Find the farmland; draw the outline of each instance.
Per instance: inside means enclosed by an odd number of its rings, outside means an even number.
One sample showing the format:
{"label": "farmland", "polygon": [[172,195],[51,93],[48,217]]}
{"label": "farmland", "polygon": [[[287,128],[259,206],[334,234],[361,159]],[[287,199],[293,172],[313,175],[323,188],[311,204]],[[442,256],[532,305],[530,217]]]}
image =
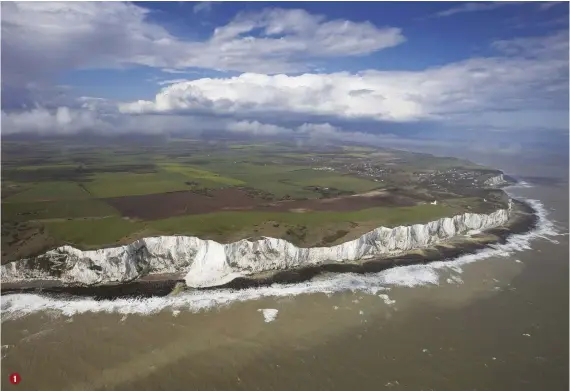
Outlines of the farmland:
{"label": "farmland", "polygon": [[[190,139],[133,141],[99,140],[95,143],[77,139],[27,141],[3,141],[2,174],[2,262],[31,256],[57,245],[68,244],[82,248],[95,248],[120,244],[151,235],[194,235],[224,242],[260,236],[282,237],[300,246],[329,245],[352,239],[380,225],[391,226],[423,222],[468,211],[488,211],[503,205],[504,200],[479,186],[481,181],[495,173],[464,161],[368,147],[326,146],[301,147],[288,143],[250,144],[226,141],[210,143]],[[468,185],[457,186],[456,174]]]}

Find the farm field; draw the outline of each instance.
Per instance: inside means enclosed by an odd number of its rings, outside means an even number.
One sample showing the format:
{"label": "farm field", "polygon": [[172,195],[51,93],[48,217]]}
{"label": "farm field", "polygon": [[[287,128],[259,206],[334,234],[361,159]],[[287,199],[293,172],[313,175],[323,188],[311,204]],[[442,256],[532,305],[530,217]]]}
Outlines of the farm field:
{"label": "farm field", "polygon": [[[98,140],[94,143],[73,139],[29,142],[3,141],[2,174],[2,262],[35,255],[55,246],[67,244],[82,248],[95,248],[118,245],[151,235],[192,235],[224,242],[261,236],[282,237],[300,246],[330,245],[353,239],[378,226],[394,226],[424,222],[469,211],[487,211],[499,206],[502,201],[484,193],[489,201],[482,202],[482,195],[476,186],[467,191],[449,181],[450,167],[481,171],[475,176],[482,178],[492,174],[468,162],[425,155],[359,146],[322,146],[300,147],[288,143],[252,144],[224,141],[209,143],[190,139],[162,140]],[[426,185],[426,175],[433,179]]]}

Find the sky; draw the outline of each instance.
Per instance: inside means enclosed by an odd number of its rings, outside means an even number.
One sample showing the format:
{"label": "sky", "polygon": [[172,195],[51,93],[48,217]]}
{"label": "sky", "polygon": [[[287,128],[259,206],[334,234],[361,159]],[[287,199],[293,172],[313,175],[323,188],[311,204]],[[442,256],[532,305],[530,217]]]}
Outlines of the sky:
{"label": "sky", "polygon": [[568,87],[568,2],[96,2],[1,2],[2,133],[72,134],[86,131],[107,134],[141,133],[150,134],[186,133],[190,135],[225,132],[256,137],[279,137],[406,147],[445,146],[516,155],[531,149],[568,151]]}

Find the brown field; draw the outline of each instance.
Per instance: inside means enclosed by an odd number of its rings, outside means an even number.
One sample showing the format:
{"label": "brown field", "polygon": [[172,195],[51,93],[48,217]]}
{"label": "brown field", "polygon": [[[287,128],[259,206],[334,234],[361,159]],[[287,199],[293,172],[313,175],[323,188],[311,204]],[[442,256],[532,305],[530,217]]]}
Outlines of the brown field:
{"label": "brown field", "polygon": [[122,216],[132,218],[147,220],[153,220],[166,218],[180,215],[197,214],[202,214],[225,210],[236,210],[251,209],[262,201],[247,194],[246,192],[236,188],[224,188],[226,189],[213,190],[209,192],[209,195],[201,194],[191,191],[184,191],[134,196],[128,196],[104,199],[120,212]]}
{"label": "brown field", "polygon": [[417,199],[405,194],[395,194],[385,191],[324,199],[286,200],[271,202],[239,188],[212,189],[207,195],[190,191],[186,191],[111,198],[104,200],[117,209],[123,217],[145,220],[157,220],[181,215],[204,214],[213,212],[242,210],[272,212],[292,212],[301,213],[313,211],[354,211],[368,208],[386,206],[412,206],[417,204]]}

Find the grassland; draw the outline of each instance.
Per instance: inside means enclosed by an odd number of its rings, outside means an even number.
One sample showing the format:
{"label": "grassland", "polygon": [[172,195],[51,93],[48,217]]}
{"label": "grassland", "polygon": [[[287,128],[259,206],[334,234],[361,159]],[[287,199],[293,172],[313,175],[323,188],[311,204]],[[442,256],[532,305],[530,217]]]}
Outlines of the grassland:
{"label": "grassland", "polygon": [[116,244],[121,238],[134,233],[144,228],[141,223],[131,222],[120,217],[111,217],[99,219],[75,219],[68,221],[51,221],[45,222],[46,229],[49,235],[54,237],[58,242],[76,245],[87,248]]}
{"label": "grassland", "polygon": [[246,184],[243,181],[229,177],[225,177],[215,172],[205,170],[201,169],[178,163],[179,164],[167,163],[159,163],[158,166],[168,172],[177,173],[183,175],[190,180],[204,181],[202,183],[218,183],[221,185],[238,186]]}
{"label": "grassland", "polygon": [[79,199],[59,201],[21,202],[2,202],[2,219],[8,221],[31,221],[51,219],[55,219],[99,217],[117,215],[119,214],[113,207],[103,201],[90,198],[92,199]]}
{"label": "grassland", "polygon": [[[45,225],[48,233],[59,241],[76,245],[85,248],[96,248],[124,243],[126,238],[133,240],[144,236],[176,234],[193,236],[225,242],[267,234],[264,225],[268,225],[274,233],[285,237],[288,231],[310,229],[317,232],[324,232],[339,225],[352,223],[353,229],[359,226],[366,227],[364,231],[358,230],[348,237],[352,239],[377,226],[397,226],[430,221],[445,216],[454,214],[458,210],[449,206],[418,205],[413,207],[391,208],[382,207],[365,209],[351,212],[333,212],[293,213],[279,212],[270,213],[260,212],[220,212],[197,215],[191,215],[144,222],[126,220],[119,217],[112,217],[97,219],[74,219],[70,221],[46,221]],[[322,241],[324,235],[311,235],[312,241],[290,238],[295,244],[310,246]]]}
{"label": "grassland", "polygon": [[[263,235],[287,238],[300,246],[328,245],[353,238],[377,226],[394,226],[427,221],[464,212],[473,207],[484,208],[480,198],[458,194],[456,189],[440,190],[414,189],[415,172],[430,172],[458,166],[469,166],[469,162],[363,147],[300,147],[284,143],[268,145],[229,142],[210,144],[184,138],[171,142],[156,140],[96,141],[95,146],[84,140],[51,139],[32,142],[3,142],[2,171],[2,262],[28,256],[57,245],[70,244],[84,249],[125,243],[144,236],[168,234],[196,235],[204,238],[227,241]],[[343,203],[343,197],[388,188],[377,201]],[[364,164],[368,167],[400,167],[399,171],[380,177],[355,168]],[[436,195],[441,202],[437,205],[427,203]],[[137,211],[156,210],[163,213],[138,213]]]}
{"label": "grassland", "polygon": [[19,203],[26,202],[48,201],[57,200],[86,199],[90,196],[78,183],[58,181],[59,182],[54,181],[54,182],[26,183],[28,189],[2,200],[2,202],[15,202]]}
{"label": "grassland", "polygon": [[188,186],[185,182],[186,177],[177,173],[172,173],[164,172],[137,174],[125,172],[117,173],[98,173],[93,176],[91,181],[84,184],[89,193],[95,197],[102,198],[116,197],[136,195],[169,192],[187,190]]}
{"label": "grassland", "polygon": [[234,212],[221,212],[202,215],[182,216],[153,222],[151,227],[162,232],[181,232],[187,234],[195,233],[208,235],[220,231],[230,231],[247,229],[268,221],[291,225],[315,226],[346,222],[362,222],[373,221],[379,226],[393,226],[404,225],[417,222],[426,222],[454,212],[454,208],[445,206],[431,207],[431,205],[420,205],[412,207],[392,208],[379,207],[347,212],[338,212],[334,211],[306,213],[274,213],[252,212],[248,213]]}

